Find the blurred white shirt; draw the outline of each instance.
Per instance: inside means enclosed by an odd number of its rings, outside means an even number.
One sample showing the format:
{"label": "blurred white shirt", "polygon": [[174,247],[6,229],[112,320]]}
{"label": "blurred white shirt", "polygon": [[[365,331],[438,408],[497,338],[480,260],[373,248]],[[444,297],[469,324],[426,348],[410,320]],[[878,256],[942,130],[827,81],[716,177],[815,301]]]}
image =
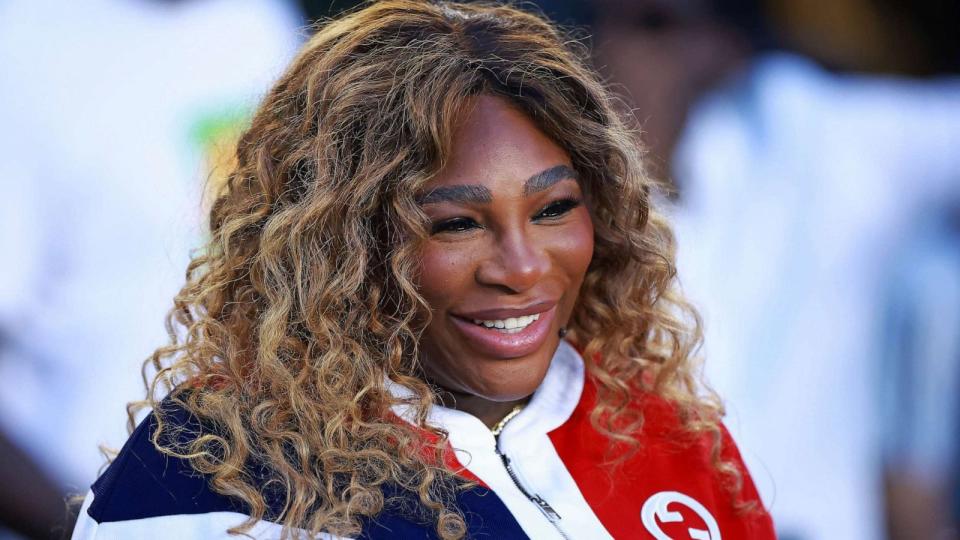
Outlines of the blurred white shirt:
{"label": "blurred white shirt", "polygon": [[200,196],[207,173],[204,162],[215,157],[218,134],[240,124],[291,57],[300,40],[298,12],[288,3],[270,0],[194,0],[190,1],[92,0],[81,2],[42,0],[8,0],[0,4],[0,179],[0,250],[3,260],[0,288],[0,424],[69,489],[81,492],[94,480],[102,461],[97,444],[119,448],[126,439],[124,403],[144,396],[139,370],[142,361],[167,340],[162,321],[183,281],[190,250],[202,244],[204,232]]}
{"label": "blurred white shirt", "polygon": [[879,429],[877,325],[879,320],[879,280],[904,225],[931,201],[957,194],[960,189],[960,80],[917,81],[833,75],[800,58],[781,54],[759,58],[747,72],[707,98],[692,112],[673,165],[684,198],[676,213],[681,283],[705,317],[707,376],[728,403],[728,422],[783,538],[865,540],[882,538]]}

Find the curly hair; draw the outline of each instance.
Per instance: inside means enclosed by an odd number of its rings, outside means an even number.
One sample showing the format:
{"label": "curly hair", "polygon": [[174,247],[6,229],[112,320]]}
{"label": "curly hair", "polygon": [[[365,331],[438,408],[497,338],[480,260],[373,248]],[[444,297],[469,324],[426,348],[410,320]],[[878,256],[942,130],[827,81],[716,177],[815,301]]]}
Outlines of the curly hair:
{"label": "curly hair", "polygon": [[[452,134],[474,98],[481,94],[504,97],[521,110],[569,154],[589,200],[595,229],[595,250],[568,328],[599,391],[592,425],[613,440],[635,444],[644,419],[633,403],[638,389],[668,399],[689,431],[712,434],[714,464],[736,477],[734,468],[720,459],[720,404],[701,383],[695,358],[701,337],[699,318],[677,289],[672,231],[653,205],[657,184],[646,174],[628,114],[590,68],[588,48],[534,14],[504,5],[384,0],[323,24],[263,100],[237,146],[237,164],[211,206],[209,243],[194,256],[167,320],[170,344],[157,350],[143,365],[148,398],[130,406],[131,424],[137,410],[152,406],[159,421],[153,444],[169,455],[187,459],[196,471],[210,475],[214,490],[244,501],[251,517],[230,532],[243,532],[265,517],[283,524],[285,534],[310,533],[356,534],[362,518],[376,515],[386,504],[383,487],[389,485],[416,495],[442,538],[463,537],[466,524],[449,495],[462,486],[443,458],[447,434],[425,423],[436,396],[418,374],[418,344],[429,308],[416,287],[419,248],[427,235],[427,220],[414,197],[451,156]],[[399,399],[388,390],[389,380],[410,388],[418,426],[396,421],[389,412]],[[164,391],[201,422],[189,427],[166,422],[156,397]],[[274,499],[283,502],[279,515],[270,514]]]}

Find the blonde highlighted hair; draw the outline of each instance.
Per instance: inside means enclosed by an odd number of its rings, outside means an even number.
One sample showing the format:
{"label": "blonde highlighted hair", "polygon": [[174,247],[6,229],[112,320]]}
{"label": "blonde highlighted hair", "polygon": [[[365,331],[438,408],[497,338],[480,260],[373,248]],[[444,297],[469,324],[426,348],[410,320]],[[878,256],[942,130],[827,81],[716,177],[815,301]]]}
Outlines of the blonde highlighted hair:
{"label": "blonde highlighted hair", "polygon": [[[130,408],[157,407],[157,397],[166,391],[205,427],[190,429],[166,421],[161,407],[154,442],[166,454],[188,459],[195,470],[210,475],[213,489],[246,502],[252,517],[232,531],[243,532],[263,517],[284,524],[286,532],[358,534],[361,519],[383,510],[386,485],[416,495],[442,538],[463,537],[466,525],[450,497],[459,484],[441,459],[446,435],[423,423],[435,396],[418,376],[418,345],[427,306],[414,285],[419,247],[427,233],[427,221],[414,196],[451,155],[452,132],[475,96],[486,93],[508,99],[569,153],[589,200],[595,228],[595,250],[569,328],[598,387],[598,405],[591,418],[596,428],[613,439],[632,443],[644,420],[631,404],[638,390],[656,393],[674,404],[689,431],[712,433],[714,462],[720,469],[733,470],[720,460],[719,404],[705,397],[692,360],[701,336],[697,315],[676,290],[673,235],[653,204],[654,182],[645,174],[633,134],[620,107],[589,66],[586,48],[537,16],[508,6],[403,0],[384,0],[322,25],[261,103],[237,148],[237,164],[209,212],[210,241],[192,261],[167,323],[172,343],[157,350],[145,365],[149,397]],[[388,412],[397,401],[385,385],[388,379],[412,389],[420,427],[393,420]],[[271,511],[270,500],[282,500],[282,511]]]}

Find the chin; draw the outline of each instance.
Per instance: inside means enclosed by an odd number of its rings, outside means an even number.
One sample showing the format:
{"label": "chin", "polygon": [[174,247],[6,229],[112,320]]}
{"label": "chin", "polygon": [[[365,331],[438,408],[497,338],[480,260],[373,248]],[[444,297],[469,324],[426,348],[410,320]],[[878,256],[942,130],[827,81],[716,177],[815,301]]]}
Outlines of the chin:
{"label": "chin", "polygon": [[468,393],[496,402],[514,401],[526,398],[533,394],[542,383],[553,355],[537,354],[530,357],[507,360],[488,360],[489,364],[481,375],[481,380],[471,388],[467,389]]}

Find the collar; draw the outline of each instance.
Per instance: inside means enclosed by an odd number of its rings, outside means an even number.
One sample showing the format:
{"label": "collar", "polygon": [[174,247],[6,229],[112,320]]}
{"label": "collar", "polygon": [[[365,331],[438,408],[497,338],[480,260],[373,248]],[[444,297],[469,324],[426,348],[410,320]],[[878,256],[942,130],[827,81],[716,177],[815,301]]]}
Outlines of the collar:
{"label": "collar", "polygon": [[[560,426],[570,418],[580,400],[584,384],[584,362],[574,347],[562,339],[552,359],[544,379],[522,411],[506,423],[500,436],[501,449],[509,453],[511,448],[521,448]],[[463,452],[470,454],[493,452],[496,448],[496,441],[489,429],[481,420],[468,413],[439,405],[434,405],[428,413],[427,422],[432,426],[445,430],[449,435],[449,440],[459,458]],[[415,423],[411,405],[398,404],[393,406],[393,412],[408,422]],[[387,386],[395,397],[403,399],[412,396],[412,391],[388,379]]]}

